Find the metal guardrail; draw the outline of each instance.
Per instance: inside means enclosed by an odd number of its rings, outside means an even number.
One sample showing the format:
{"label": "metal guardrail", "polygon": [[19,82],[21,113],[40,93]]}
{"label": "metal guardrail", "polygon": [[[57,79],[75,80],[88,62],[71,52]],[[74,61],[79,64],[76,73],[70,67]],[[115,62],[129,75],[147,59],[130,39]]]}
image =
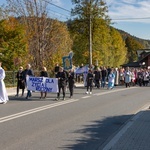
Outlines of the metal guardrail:
{"label": "metal guardrail", "polygon": [[[17,85],[17,80],[16,76],[18,71],[5,71],[6,76],[4,80],[6,87],[16,87]],[[40,76],[40,71],[34,71],[34,75],[36,76]],[[49,77],[53,77],[55,76],[51,73],[53,72],[48,71]]]}

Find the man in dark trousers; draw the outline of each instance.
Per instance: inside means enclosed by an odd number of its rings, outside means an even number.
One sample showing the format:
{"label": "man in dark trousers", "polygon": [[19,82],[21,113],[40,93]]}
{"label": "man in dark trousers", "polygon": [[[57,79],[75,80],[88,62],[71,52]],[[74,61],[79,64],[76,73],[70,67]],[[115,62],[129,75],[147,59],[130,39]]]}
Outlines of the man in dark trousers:
{"label": "man in dark trousers", "polygon": [[102,67],[101,72],[102,77],[101,80],[101,87],[104,88],[106,84],[107,75],[107,71],[105,67]]}
{"label": "man in dark trousers", "polygon": [[[87,90],[86,94],[89,94],[87,93],[91,94],[92,94],[93,84],[94,76],[91,69],[89,69],[86,79],[87,83]],[[90,93],[88,91],[90,87]]]}
{"label": "man in dark trousers", "polygon": [[[31,65],[29,64],[27,64],[26,68],[23,72],[23,79],[26,84],[27,84],[26,81],[26,77],[29,76],[34,76],[34,74],[32,70],[31,69]],[[27,99],[32,96],[31,93],[30,89],[29,91],[28,89],[26,99]]]}
{"label": "man in dark trousers", "polygon": [[94,72],[95,86],[98,88],[100,88],[100,84],[101,76],[102,76],[100,71],[98,67],[97,66]]}
{"label": "man in dark trousers", "polygon": [[64,73],[62,66],[61,68],[60,66],[59,71],[56,75],[56,78],[58,78],[58,90],[60,91],[58,91],[56,100],[59,100],[60,98],[60,93],[62,88],[63,96],[63,100],[65,100],[66,84],[67,76],[65,72]]}
{"label": "man in dark trousers", "polygon": [[70,98],[72,98],[74,89],[75,77],[74,70],[72,68],[69,72],[68,77],[69,88],[70,94]]}

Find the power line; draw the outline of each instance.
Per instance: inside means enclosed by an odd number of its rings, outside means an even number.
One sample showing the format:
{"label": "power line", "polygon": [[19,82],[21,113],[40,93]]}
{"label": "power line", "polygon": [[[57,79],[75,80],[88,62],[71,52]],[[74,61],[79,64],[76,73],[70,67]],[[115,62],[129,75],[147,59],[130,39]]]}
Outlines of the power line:
{"label": "power line", "polygon": [[141,20],[146,19],[150,19],[150,17],[143,17],[141,18],[120,18],[116,19],[118,18],[114,19],[110,19],[113,20],[136,20],[143,19]]}
{"label": "power line", "polygon": [[63,14],[58,12],[51,9],[46,9],[49,11],[59,14],[63,16],[70,17],[69,15]]}
{"label": "power line", "polygon": [[56,7],[68,12],[71,13],[71,11],[59,6],[54,4],[50,2],[45,0],[45,2],[46,2]]}
{"label": "power line", "polygon": [[[111,20],[140,20],[138,19],[142,20],[146,19],[150,19],[150,17],[143,17],[141,18],[115,18],[117,19],[113,18],[115,19],[112,18]],[[71,11],[57,5],[50,2],[46,0],[44,1],[58,8],[68,12],[71,13]],[[68,16],[60,13],[52,10],[52,11],[62,15],[65,16],[67,16],[68,18]]]}

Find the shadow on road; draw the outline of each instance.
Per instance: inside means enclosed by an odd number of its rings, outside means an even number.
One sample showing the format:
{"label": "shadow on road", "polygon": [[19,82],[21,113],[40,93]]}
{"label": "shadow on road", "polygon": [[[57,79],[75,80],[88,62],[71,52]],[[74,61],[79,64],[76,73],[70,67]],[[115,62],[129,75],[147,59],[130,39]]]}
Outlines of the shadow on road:
{"label": "shadow on road", "polygon": [[[104,146],[118,131],[127,120],[133,116],[131,115],[126,115],[122,116],[117,116],[106,118],[101,121],[96,121],[89,123],[93,125],[86,125],[82,127],[85,129],[78,130],[70,134],[81,134],[84,136],[84,137],[75,141],[72,141],[76,143],[77,144],[71,145],[67,145],[63,147],[59,148],[61,149],[70,150],[98,150],[98,148],[102,149]],[[67,133],[69,134],[71,133]]]}

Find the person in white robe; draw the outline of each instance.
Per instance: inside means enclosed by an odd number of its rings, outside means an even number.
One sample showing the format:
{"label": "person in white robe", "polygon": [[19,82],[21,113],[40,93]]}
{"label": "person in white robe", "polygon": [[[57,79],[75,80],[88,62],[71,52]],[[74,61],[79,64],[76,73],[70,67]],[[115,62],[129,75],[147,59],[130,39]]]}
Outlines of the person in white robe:
{"label": "person in white robe", "polygon": [[8,96],[5,85],[4,80],[5,76],[5,72],[3,68],[1,67],[2,63],[1,61],[0,64],[0,104],[6,104],[9,99]]}

